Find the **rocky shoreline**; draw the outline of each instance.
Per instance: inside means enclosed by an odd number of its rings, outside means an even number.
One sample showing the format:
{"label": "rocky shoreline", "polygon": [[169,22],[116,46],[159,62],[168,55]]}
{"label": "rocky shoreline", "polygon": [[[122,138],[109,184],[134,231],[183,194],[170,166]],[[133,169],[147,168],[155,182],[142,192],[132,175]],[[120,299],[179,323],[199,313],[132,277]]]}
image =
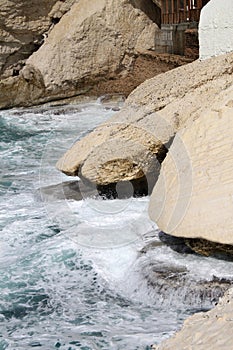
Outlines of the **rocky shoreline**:
{"label": "rocky shoreline", "polygon": [[[200,254],[214,256],[218,258],[223,255],[226,260],[232,260],[232,244],[233,246],[231,223],[232,203],[230,194],[232,183],[230,175],[233,169],[231,153],[232,127],[232,66],[233,54],[229,53],[206,61],[196,61],[168,72],[146,81],[129,95],[122,110],[107,122],[101,125],[74,145],[57,163],[57,167],[65,173],[87,179],[97,186],[126,181],[138,180],[143,178],[150,179],[155,185],[150,202],[150,216],[164,232],[180,237],[184,237],[189,247]],[[192,324],[192,318],[185,323],[185,331],[181,331],[175,338],[160,345],[155,349],[206,349],[208,337],[197,341],[193,338],[186,347],[186,329],[191,339],[199,330]],[[219,342],[224,345],[223,349],[229,349],[230,336],[223,340],[219,334],[218,319],[222,319],[221,315],[212,317],[208,327],[213,327],[215,336],[220,338]],[[198,327],[206,333],[205,321],[209,317],[206,313],[193,316],[198,322]],[[164,273],[160,270],[155,270],[156,280]],[[233,284],[229,281],[226,290]],[[168,153],[163,151],[164,145]],[[214,309],[209,312],[214,315]],[[224,315],[223,322],[227,322]],[[233,312],[228,309],[229,315]],[[151,179],[151,174],[156,175]],[[195,245],[192,239],[196,239]]]}
{"label": "rocky shoreline", "polygon": [[209,106],[218,105],[226,94],[231,94],[233,54],[229,54],[203,61],[197,61],[157,76],[145,82],[132,92],[119,112],[105,123],[99,126],[92,132],[76,143],[57,163],[58,169],[69,175],[79,174],[79,176],[98,185],[106,185],[114,182],[135,180],[145,177],[153,187],[160,170],[160,164],[163,160],[175,136],[180,129],[185,129],[202,114],[208,113]]}
{"label": "rocky shoreline", "polygon": [[[128,97],[123,107],[118,113],[73,145],[57,163],[57,168],[65,174],[81,178],[88,194],[96,188],[104,193],[107,188],[112,196],[119,197],[116,185],[124,183],[123,198],[133,186],[133,193],[141,195],[151,194],[149,213],[151,218],[166,235],[180,238],[185,244],[185,253],[191,250],[199,254],[232,260],[233,255],[232,216],[233,209],[232,152],[233,129],[232,124],[233,100],[233,52],[202,61],[193,61],[173,55],[154,53],[155,37],[160,25],[158,1],[122,0],[99,0],[93,3],[82,0],[74,0],[33,2],[29,8],[26,0],[21,0],[12,13],[11,1],[1,1],[3,49],[0,53],[1,94],[0,109],[23,106],[31,106],[53,101],[75,98],[81,95],[98,95],[113,93],[121,93]],[[232,341],[231,324],[233,311],[232,290],[231,288],[215,309],[195,315],[186,321],[183,330],[169,340],[153,348],[158,349],[206,349],[211,345],[212,350],[230,350]],[[179,291],[185,281],[186,270],[174,270],[168,265],[154,267],[153,273],[146,276],[152,285],[155,279],[158,286],[167,291],[171,285]],[[77,200],[81,198],[79,184],[70,184],[66,186],[67,195],[77,195]],[[233,281],[213,281],[205,286],[209,292],[221,282],[225,291]],[[53,195],[57,188],[52,187],[45,190],[45,198]],[[169,273],[176,277],[166,285],[164,281]]]}

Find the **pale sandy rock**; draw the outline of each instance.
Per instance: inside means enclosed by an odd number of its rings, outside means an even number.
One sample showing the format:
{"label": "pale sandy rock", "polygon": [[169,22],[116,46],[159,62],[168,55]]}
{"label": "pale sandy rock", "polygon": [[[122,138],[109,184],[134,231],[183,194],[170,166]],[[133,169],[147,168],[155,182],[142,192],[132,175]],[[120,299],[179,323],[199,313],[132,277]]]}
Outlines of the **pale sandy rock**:
{"label": "pale sandy rock", "polygon": [[233,136],[233,88],[230,87],[215,97],[216,101],[208,111],[204,111],[198,119],[176,134],[173,144],[162,166],[159,178],[151,196],[149,212],[151,217],[157,224],[161,230],[175,236],[194,238],[203,238],[208,240],[225,244],[233,244],[233,223],[232,219],[233,205],[233,181],[232,177],[233,169],[232,144]]}
{"label": "pale sandy rock", "polygon": [[182,329],[172,337],[170,339],[166,340],[159,345],[154,345],[151,349],[158,350],[205,350],[209,349],[214,350],[228,350],[232,349],[233,337],[232,329],[233,313],[233,289],[229,289],[225,294],[216,307],[206,313],[204,312],[198,313],[190,317],[185,321]]}
{"label": "pale sandy rock", "polygon": [[141,178],[146,174],[158,172],[160,168],[160,164],[155,156],[156,153],[162,152],[163,146],[161,142],[156,140],[151,133],[133,125],[124,125],[123,124],[114,127],[114,134],[118,130],[117,135],[112,134],[111,137],[99,146],[95,146],[83,166],[81,172],[84,177],[95,183],[104,185],[111,183],[115,183],[119,181],[119,175],[124,181],[128,181]]}
{"label": "pale sandy rock", "polygon": [[[27,1],[29,0],[20,0],[16,1],[10,0],[0,0],[0,34],[1,38],[0,55],[0,76],[8,77],[13,74],[13,67],[17,72],[21,69],[24,62],[30,55],[42,45],[44,39],[43,34],[49,31],[49,30],[53,24],[52,16],[48,14],[53,12],[53,7],[59,8],[58,7],[59,2],[64,14],[71,6],[71,0],[67,0],[63,2],[55,0],[43,0],[39,1],[35,0]],[[67,5],[66,9],[65,9],[66,3]]]}
{"label": "pale sandy rock", "polygon": [[[28,59],[27,64],[33,66],[36,71],[40,71],[44,82],[44,95],[38,100],[30,100],[30,104],[35,104],[62,99],[75,97],[82,94],[88,94],[94,96],[100,96],[107,93],[123,93],[127,96],[133,89],[146,79],[188,62],[187,59],[165,55],[156,55],[153,50],[155,42],[155,33],[159,30],[158,25],[161,18],[161,10],[156,1],[148,0],[98,0],[94,2],[82,0],[59,0],[49,7],[50,2],[47,3],[46,22],[50,26],[44,27],[40,16],[37,24],[41,23],[40,34],[40,40],[36,40],[36,52]],[[0,108],[20,106],[29,106],[27,98],[13,99],[18,91],[13,91],[17,86],[14,79],[11,96],[4,90],[4,86],[9,86],[9,81],[2,84]],[[4,66],[4,77],[17,75],[25,63],[25,56],[20,55],[20,47],[16,54],[8,52],[10,61]],[[26,54],[26,58],[35,48],[34,43],[30,50],[22,49]],[[31,28],[30,16],[28,21],[19,26],[23,28],[25,23]],[[8,46],[3,45],[1,50],[6,51]],[[13,43],[13,37],[8,40]],[[16,67],[13,63],[18,62]],[[3,38],[6,33],[2,33]]]}
{"label": "pale sandy rock", "polygon": [[57,1],[53,7],[52,8],[48,15],[54,24],[56,24],[65,13],[69,11],[74,3],[80,1],[78,0],[65,0],[61,1]]}
{"label": "pale sandy rock", "polygon": [[[44,85],[43,78],[40,72],[33,67],[29,65],[29,66],[23,68],[19,76],[15,77],[10,77],[0,82],[0,92],[1,90],[0,99],[0,105],[4,104],[5,108],[12,107],[12,101],[19,105],[25,102],[30,106],[36,98],[38,102],[44,95]],[[2,93],[4,90],[4,94]]]}
{"label": "pale sandy rock", "polygon": [[[132,109],[132,117],[138,116],[137,123],[130,123],[126,120],[120,121],[120,118],[113,118],[108,122],[98,127],[91,133],[84,138],[74,144],[72,148],[58,161],[57,168],[68,175],[76,175],[83,176],[93,182],[104,185],[123,180],[127,181],[140,178],[147,174],[155,171],[159,171],[160,166],[157,158],[157,154],[163,157],[166,150],[160,139],[156,138],[153,132],[158,124],[152,123],[152,119],[146,117],[141,125],[139,119],[141,115]],[[156,118],[159,120],[161,133],[163,132],[163,141],[168,140],[173,131],[162,119]],[[124,119],[124,110],[117,115]],[[80,172],[80,165],[84,165],[83,166]],[[128,108],[129,116],[130,112]]]}
{"label": "pale sandy rock", "polygon": [[72,93],[77,90],[79,85],[85,81],[88,82],[92,81],[97,77],[104,76],[110,78],[117,74],[124,75],[130,70],[135,59],[134,55],[153,49],[155,33],[158,29],[157,25],[151,21],[143,11],[133,6],[130,0],[98,0],[94,2],[84,0],[80,0],[74,4],[69,12],[62,17],[60,21],[51,32],[42,47],[29,58],[28,63],[40,70],[44,78],[46,88],[51,91],[68,91]]}
{"label": "pale sandy rock", "polygon": [[[233,81],[232,71],[233,67],[233,53],[223,56],[211,59],[204,62],[197,61],[165,73],[149,80],[140,85],[127,99],[124,108],[107,122],[79,141],[71,148],[57,164],[58,169],[69,175],[79,174],[97,183],[104,181],[105,184],[114,181],[128,180],[126,166],[130,174],[130,179],[135,178],[144,173],[146,176],[150,165],[156,163],[157,157],[161,152],[161,161],[164,155],[164,149],[161,145],[168,147],[176,132],[187,123],[198,118],[201,112],[207,110],[216,100],[221,92],[225,90]],[[138,131],[134,136],[130,127]],[[134,164],[135,172],[132,172],[132,164]],[[144,149],[144,155],[140,150]],[[131,151],[127,152],[129,146]]]}

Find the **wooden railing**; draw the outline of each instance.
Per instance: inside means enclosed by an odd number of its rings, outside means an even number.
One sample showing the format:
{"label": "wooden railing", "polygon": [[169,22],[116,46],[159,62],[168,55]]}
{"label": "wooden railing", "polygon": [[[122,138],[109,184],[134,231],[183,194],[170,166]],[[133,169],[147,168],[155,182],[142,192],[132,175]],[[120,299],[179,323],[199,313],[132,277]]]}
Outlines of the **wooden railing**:
{"label": "wooden railing", "polygon": [[200,14],[201,9],[194,9],[184,10],[182,9],[177,12],[171,13],[163,13],[162,16],[162,24],[175,24],[187,22],[199,22]]}

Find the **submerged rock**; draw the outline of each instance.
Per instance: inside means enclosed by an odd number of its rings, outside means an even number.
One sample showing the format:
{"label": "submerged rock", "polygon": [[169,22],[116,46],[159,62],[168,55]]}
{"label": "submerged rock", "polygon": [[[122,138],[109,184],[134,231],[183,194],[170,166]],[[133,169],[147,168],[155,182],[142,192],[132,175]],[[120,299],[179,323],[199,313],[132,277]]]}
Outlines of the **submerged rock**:
{"label": "submerged rock", "polygon": [[[213,267],[214,261],[208,262],[205,257],[195,255],[190,259],[190,255],[183,255],[182,258],[178,256],[162,243],[155,241],[141,250],[137,263],[139,273],[141,281],[146,281],[148,292],[154,302],[160,307],[166,305],[171,308],[182,308],[187,307],[191,310],[201,310],[211,308],[219,299],[223,295],[225,291],[231,287],[233,281],[232,277],[222,277],[220,272],[217,276],[210,271],[216,271]],[[207,268],[208,273],[203,273]],[[219,264],[223,263],[218,261]]]}
{"label": "submerged rock", "polygon": [[123,199],[140,196],[147,195],[148,188],[143,188],[140,183],[135,182],[137,181],[127,182],[122,182],[117,184],[113,184],[104,186],[97,186],[93,183],[80,181],[67,181],[60,183],[42,187],[37,190],[35,194],[35,198],[46,202],[50,202],[60,200],[73,200],[78,201],[89,198],[98,199],[96,198],[107,199]]}
{"label": "submerged rock", "polygon": [[161,303],[165,303],[170,302],[170,305],[174,307],[176,302],[192,306],[194,308],[200,308],[209,307],[218,301],[220,297],[222,297],[225,291],[230,288],[232,284],[232,280],[217,278],[214,275],[211,280],[198,279],[198,280],[193,278],[189,270],[184,266],[180,266],[175,263],[169,263],[161,261],[157,261],[149,267],[144,266],[143,271],[144,277],[147,281],[149,286],[153,288],[154,292],[158,293],[161,299]]}
{"label": "submerged rock", "polygon": [[86,197],[92,197],[96,195],[95,190],[94,188],[89,187],[85,186],[79,181],[67,181],[67,182],[41,187],[41,188],[37,190],[36,197],[41,200],[47,202],[55,201],[60,200],[71,199],[79,201]]}
{"label": "submerged rock", "polygon": [[161,241],[162,242],[169,246],[170,248],[179,253],[186,254],[190,254],[194,253],[194,251],[191,247],[187,245],[185,239],[181,237],[175,237],[171,235],[169,235],[161,231],[159,233],[159,238]]}
{"label": "submerged rock", "polygon": [[142,249],[140,249],[134,269],[139,273],[139,281],[144,281],[142,284],[153,302],[159,307],[167,305],[171,309],[185,309],[191,312],[209,309],[215,304],[228,288],[230,288],[233,282],[232,271],[232,262],[228,262],[210,257],[203,256],[196,254],[186,244],[183,238],[170,236],[156,230],[149,232],[143,236],[143,240],[144,244]]}

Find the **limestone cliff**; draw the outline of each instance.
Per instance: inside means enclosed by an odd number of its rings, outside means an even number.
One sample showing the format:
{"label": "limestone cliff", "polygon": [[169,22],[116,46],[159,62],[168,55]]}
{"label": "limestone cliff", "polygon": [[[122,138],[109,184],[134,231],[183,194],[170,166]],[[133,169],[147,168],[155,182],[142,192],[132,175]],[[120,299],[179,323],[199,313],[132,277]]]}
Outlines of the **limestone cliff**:
{"label": "limestone cliff", "polygon": [[88,2],[85,0],[81,0],[75,3],[67,14],[63,16],[59,23],[52,31],[42,47],[30,57],[27,63],[30,64],[40,71],[43,77],[46,89],[50,90],[52,94],[69,95],[74,94],[81,82],[88,83],[98,77],[105,76],[109,79],[113,78],[116,72],[124,76],[131,67],[134,60],[134,55],[147,50],[153,49],[155,32],[158,27],[141,11],[131,5],[130,1],[99,0],[94,2]]}
{"label": "limestone cliff", "polygon": [[[30,3],[20,0],[15,8],[10,0],[3,3],[2,10],[3,23],[1,28],[4,32],[0,55],[0,67],[1,87],[0,108],[7,108],[17,106],[27,106],[84,94],[99,96],[106,93],[123,93],[127,95],[137,86],[147,79],[178,66],[187,63],[187,59],[165,55],[156,55],[154,51],[155,39],[155,34],[159,29],[161,18],[160,4],[151,0],[97,0],[93,2],[82,0],[67,0],[59,1],[51,0],[47,2]],[[36,72],[33,79],[23,79],[29,70]],[[41,77],[37,82],[36,77]]]}
{"label": "limestone cliff", "polygon": [[67,0],[63,1],[51,0],[44,0],[38,1],[34,0],[30,1],[24,0],[17,1],[11,0],[0,0],[0,34],[1,38],[0,51],[0,76],[5,77],[17,75],[24,64],[26,59],[43,44],[45,35],[54,25],[66,11],[68,11],[72,4],[76,0]]}

